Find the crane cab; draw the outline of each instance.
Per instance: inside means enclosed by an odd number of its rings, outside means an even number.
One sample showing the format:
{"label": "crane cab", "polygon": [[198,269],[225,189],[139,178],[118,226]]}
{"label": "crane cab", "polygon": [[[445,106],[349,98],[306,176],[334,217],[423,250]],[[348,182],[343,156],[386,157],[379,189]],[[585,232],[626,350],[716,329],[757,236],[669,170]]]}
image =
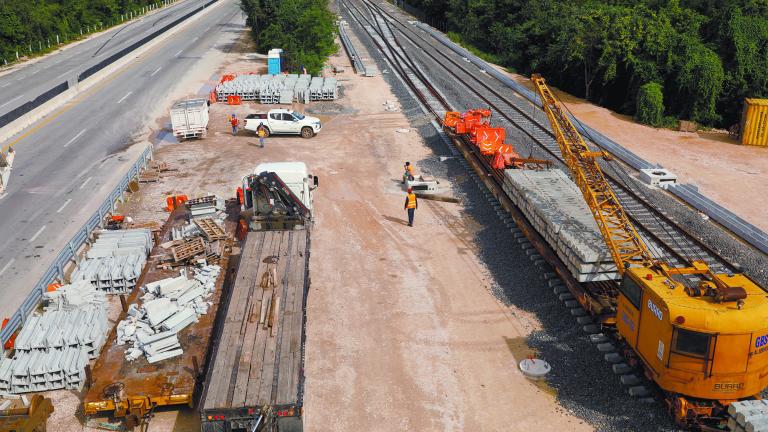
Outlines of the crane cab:
{"label": "crane cab", "polygon": [[716,275],[729,289],[742,294],[728,298],[718,297],[714,294],[688,289],[680,282],[648,268],[628,268],[619,287],[620,294],[617,300],[617,327],[621,336],[642,359],[648,374],[665,392],[703,399],[716,400],[723,404],[736,400],[758,395],[768,384],[768,295],[745,275]]}

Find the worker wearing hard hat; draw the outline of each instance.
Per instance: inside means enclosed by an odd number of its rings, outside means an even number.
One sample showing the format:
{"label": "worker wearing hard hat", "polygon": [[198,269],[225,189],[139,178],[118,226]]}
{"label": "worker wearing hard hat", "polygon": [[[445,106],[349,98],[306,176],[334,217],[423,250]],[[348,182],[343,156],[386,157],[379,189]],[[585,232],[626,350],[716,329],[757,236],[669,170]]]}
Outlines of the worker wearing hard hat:
{"label": "worker wearing hard hat", "polygon": [[409,187],[407,190],[407,194],[404,206],[404,209],[407,210],[408,216],[408,226],[413,226],[415,211],[418,207],[417,196],[413,193],[413,189]]}

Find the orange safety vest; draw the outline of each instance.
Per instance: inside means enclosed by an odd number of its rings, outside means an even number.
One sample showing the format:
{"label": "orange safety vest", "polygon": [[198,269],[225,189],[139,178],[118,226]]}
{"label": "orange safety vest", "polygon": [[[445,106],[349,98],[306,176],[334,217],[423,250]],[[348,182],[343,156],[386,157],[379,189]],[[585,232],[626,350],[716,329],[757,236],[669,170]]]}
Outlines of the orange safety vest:
{"label": "orange safety vest", "polygon": [[414,171],[413,165],[406,165],[408,166],[404,166],[405,170],[406,171],[413,175]]}
{"label": "orange safety vest", "polygon": [[239,122],[239,121],[236,117],[232,117],[231,120],[232,127],[233,126],[237,126]]}
{"label": "orange safety vest", "polygon": [[415,209],[417,204],[416,197],[417,196],[413,193],[409,193],[407,197],[408,199],[407,207],[405,208],[411,209]]}

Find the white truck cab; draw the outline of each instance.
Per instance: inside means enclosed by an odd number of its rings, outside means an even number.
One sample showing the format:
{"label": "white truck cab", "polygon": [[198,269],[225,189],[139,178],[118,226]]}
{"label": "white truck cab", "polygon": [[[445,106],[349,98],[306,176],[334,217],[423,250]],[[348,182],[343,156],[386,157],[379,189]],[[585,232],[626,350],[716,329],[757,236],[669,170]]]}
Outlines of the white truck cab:
{"label": "white truck cab", "polygon": [[323,128],[318,118],[305,115],[297,111],[286,109],[273,109],[265,113],[259,113],[249,114],[245,119],[245,129],[257,132],[260,126],[264,126],[266,135],[277,134],[291,134],[300,135],[304,138],[311,138]]}

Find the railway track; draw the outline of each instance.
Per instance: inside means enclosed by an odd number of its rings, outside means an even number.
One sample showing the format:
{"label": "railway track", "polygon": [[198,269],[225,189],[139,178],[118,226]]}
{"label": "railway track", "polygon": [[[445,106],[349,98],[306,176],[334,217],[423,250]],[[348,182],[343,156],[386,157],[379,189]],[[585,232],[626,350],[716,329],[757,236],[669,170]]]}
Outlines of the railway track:
{"label": "railway track", "polygon": [[[426,33],[403,21],[370,0],[339,0],[340,4],[368,35],[386,60],[426,111],[440,124],[446,111],[459,111],[483,106],[462,101],[449,101],[435,82],[442,80],[443,85],[456,85],[462,94],[479,101],[494,111],[496,124],[514,132],[511,136],[518,151],[523,154],[528,146],[528,157],[547,158],[564,171],[569,173],[543,111],[505,85],[472,66],[453,52],[445,52],[441,43]],[[649,248],[655,256],[675,267],[690,266],[692,260],[705,261],[714,272],[730,273],[739,268],[651,204],[640,183],[629,175],[621,162],[602,162],[601,166],[616,194]],[[578,320],[580,324],[595,321],[610,326],[615,318],[611,313],[611,306],[617,286],[616,282],[577,283],[556,255],[502,191],[503,173],[491,167],[490,157],[482,155],[475,146],[454,137],[454,143],[466,162],[477,174],[476,181],[491,190],[489,198],[503,220],[509,216],[502,216],[498,209],[505,209],[515,221],[513,232],[520,231],[530,240],[536,250],[554,270],[568,289],[568,293],[554,285],[554,290],[561,300],[566,300],[571,294],[592,317]],[[638,360],[629,349],[619,350],[630,364]],[[631,395],[646,399],[650,392],[629,390]],[[673,395],[662,394],[670,410],[674,405]],[[595,343],[605,342],[603,334],[592,334]],[[707,430],[701,423],[687,425]],[[695,275],[687,281],[694,284],[699,281]],[[519,232],[514,234],[519,243],[522,239]],[[579,317],[578,311],[571,309],[571,314]],[[450,78],[440,77],[437,70]],[[621,340],[614,340],[621,346]]]}
{"label": "railway track", "polygon": [[[349,0],[345,0],[344,4],[357,14],[357,20],[374,40],[391,65],[401,74],[407,74],[410,82],[417,83],[418,91],[417,96],[425,107],[440,121],[445,111],[475,108],[470,106],[456,107],[445,98],[417,64],[414,57],[425,63],[425,58],[449,75],[470,94],[490,107],[497,116],[496,122],[514,131],[515,145],[521,153],[528,148],[533,157],[545,157],[555,162],[556,166],[567,172],[558,146],[542,111],[523,98],[515,95],[514,91],[486,74],[469,68],[465,62],[452,53],[446,53],[441,44],[408,23],[404,23],[382,8],[366,0],[359,8]],[[601,164],[617,196],[648,245],[657,257],[675,266],[688,266],[693,259],[705,261],[715,272],[732,272],[736,268],[730,262],[652,205],[639,184],[625,172],[619,162]],[[404,48],[396,33],[419,55],[413,56]]]}

